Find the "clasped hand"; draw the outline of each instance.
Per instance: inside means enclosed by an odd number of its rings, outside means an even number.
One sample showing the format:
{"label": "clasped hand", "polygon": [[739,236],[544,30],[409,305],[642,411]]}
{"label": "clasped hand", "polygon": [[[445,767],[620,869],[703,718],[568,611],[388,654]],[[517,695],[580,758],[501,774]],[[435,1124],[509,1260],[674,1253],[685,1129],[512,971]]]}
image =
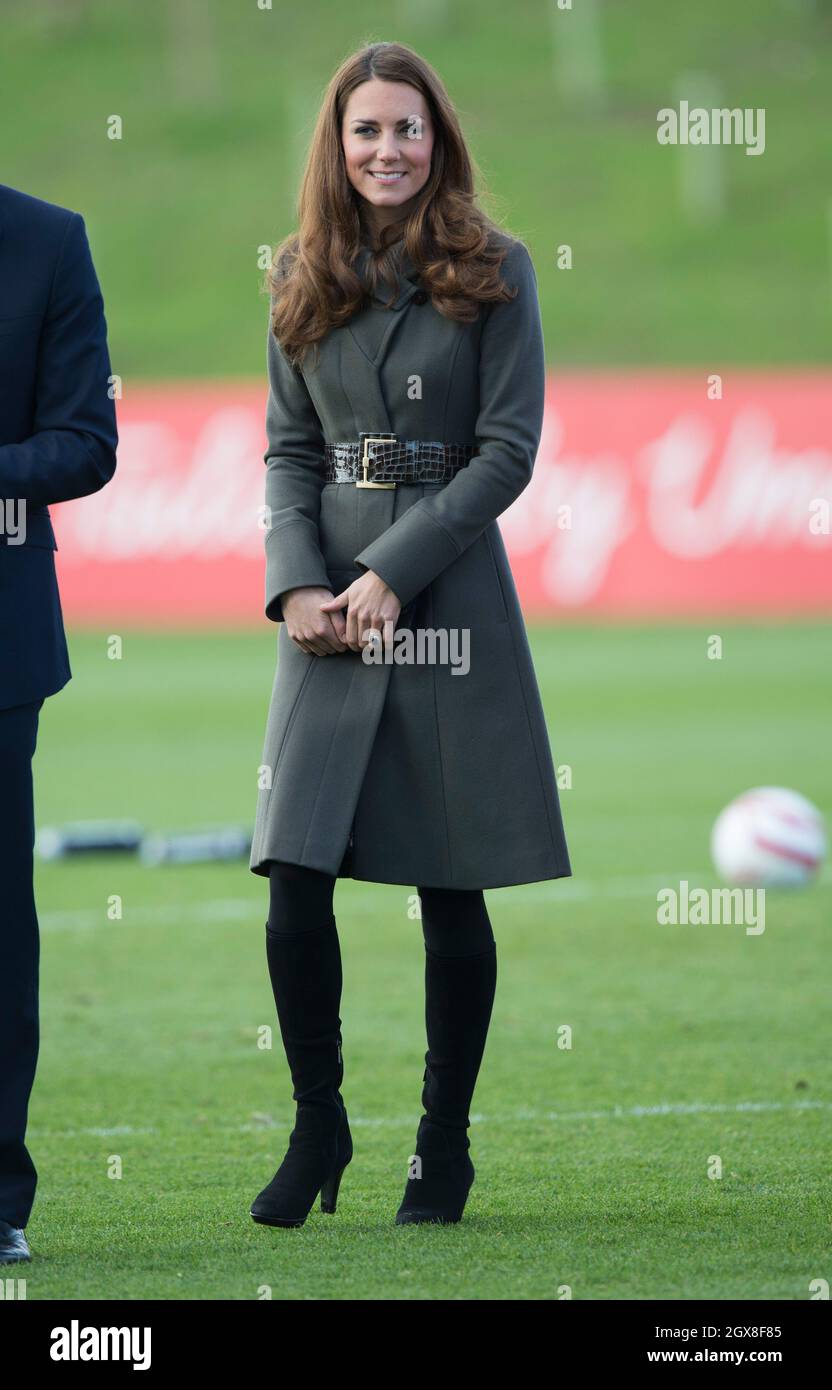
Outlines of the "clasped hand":
{"label": "clasped hand", "polygon": [[283,614],[289,636],[303,650],[311,654],[326,655],[351,650],[358,652],[370,644],[369,631],[373,629],[381,633],[383,645],[392,642],[395,624],[401,610],[400,602],[388,585],[373,570],[369,570],[334,597],[330,589],[316,586],[304,586],[289,591],[283,598]]}

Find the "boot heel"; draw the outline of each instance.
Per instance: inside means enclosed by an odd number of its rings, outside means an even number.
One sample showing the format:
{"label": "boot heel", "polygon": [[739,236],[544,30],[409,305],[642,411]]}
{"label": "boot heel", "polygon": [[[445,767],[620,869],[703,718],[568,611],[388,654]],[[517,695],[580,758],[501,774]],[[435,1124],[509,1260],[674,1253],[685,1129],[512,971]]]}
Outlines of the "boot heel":
{"label": "boot heel", "polygon": [[346,1164],[339,1169],[336,1169],[325,1182],[321,1190],[321,1209],[323,1213],[332,1214],[336,1213],[337,1198],[341,1180]]}

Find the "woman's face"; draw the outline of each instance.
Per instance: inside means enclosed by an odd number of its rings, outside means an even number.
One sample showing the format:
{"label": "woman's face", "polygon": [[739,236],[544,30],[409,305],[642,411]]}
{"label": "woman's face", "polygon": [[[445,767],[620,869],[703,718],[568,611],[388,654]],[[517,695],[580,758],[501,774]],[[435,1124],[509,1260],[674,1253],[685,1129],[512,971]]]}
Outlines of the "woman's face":
{"label": "woman's face", "polygon": [[434,135],[428,107],[422,94],[409,84],[371,79],[354,89],[348,99],[342,121],[342,139],[347,175],[352,185],[365,201],[362,211],[370,225],[377,230],[407,215],[430,175]]}

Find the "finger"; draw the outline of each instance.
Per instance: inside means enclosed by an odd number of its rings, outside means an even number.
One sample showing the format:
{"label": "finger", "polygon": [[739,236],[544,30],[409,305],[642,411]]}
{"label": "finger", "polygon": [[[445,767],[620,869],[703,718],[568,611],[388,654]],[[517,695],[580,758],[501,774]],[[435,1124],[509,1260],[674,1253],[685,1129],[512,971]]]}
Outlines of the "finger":
{"label": "finger", "polygon": [[315,632],[311,632],[306,635],[306,640],[313,654],[318,655],[323,655],[327,654],[327,649],[323,640]]}
{"label": "finger", "polygon": [[365,614],[356,616],[356,633],[358,645],[358,649],[362,651],[368,646],[371,640],[370,633],[372,629],[372,619]]}
{"label": "finger", "polygon": [[359,630],[362,649],[368,648],[371,644],[381,641],[382,637],[381,628],[374,618],[370,616],[366,616],[359,624]]}
{"label": "finger", "polygon": [[332,609],[340,609],[345,607],[348,602],[347,590],[329,600],[323,602],[319,605],[322,611],[328,611]]}
{"label": "finger", "polygon": [[327,655],[337,653],[343,649],[341,645],[338,641],[337,636],[333,627],[330,615],[322,615],[323,629],[316,632],[316,637],[323,650],[323,654]]}
{"label": "finger", "polygon": [[[364,615],[359,624],[359,632],[361,637],[362,645],[366,646],[372,641],[381,639],[382,634],[380,625],[375,615],[369,613]],[[377,638],[372,634],[379,634]]]}
{"label": "finger", "polygon": [[381,627],[375,624],[369,624],[366,630],[368,635],[365,647],[374,647],[383,652],[383,645],[384,641],[383,634]]}
{"label": "finger", "polygon": [[329,625],[326,636],[331,651],[335,653],[339,652],[343,650],[344,645],[340,638],[338,627],[339,622],[344,626],[344,621],[340,614],[329,615]]}

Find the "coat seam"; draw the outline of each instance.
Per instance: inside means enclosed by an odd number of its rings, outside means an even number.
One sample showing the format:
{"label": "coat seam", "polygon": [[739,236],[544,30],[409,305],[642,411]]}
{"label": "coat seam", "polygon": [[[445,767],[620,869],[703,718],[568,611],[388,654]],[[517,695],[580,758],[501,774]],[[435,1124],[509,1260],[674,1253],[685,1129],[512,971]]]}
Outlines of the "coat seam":
{"label": "coat seam", "polygon": [[493,547],[491,531],[491,527],[497,524],[493,522],[485,528],[484,534],[488,551],[490,556],[492,567],[495,574],[503,608],[504,621],[509,622],[508,607],[506,600],[505,591]]}
{"label": "coat seam", "polygon": [[443,524],[434,516],[428,512],[422,512],[421,515],[425,517],[433,523],[437,528],[441,530],[450,543],[455,552],[455,558],[458,558],[463,552],[457,544],[456,540]]}
{"label": "coat seam", "polygon": [[[525,687],[520,666],[517,657],[517,632],[514,624],[508,618],[508,609],[503,578],[497,565],[487,527],[486,534],[489,550],[496,573],[511,637],[516,669],[529,731],[536,769],[538,774],[543,802],[545,807],[551,842],[554,849],[558,853],[557,840],[548,797],[541,767],[539,753],[535,737],[534,726],[529,711]],[[553,764],[553,772],[556,785],[556,771],[550,745],[549,754]],[[543,711],[543,726],[546,731],[548,743],[548,728]],[[499,529],[498,522],[491,523]],[[524,622],[521,612],[520,621]],[[528,639],[526,634],[526,642],[528,648]],[[534,670],[533,658],[531,666]],[[538,680],[535,672],[534,680]],[[525,634],[525,624],[523,628]]]}
{"label": "coat seam", "polygon": [[301,524],[308,525],[308,518],[297,516],[278,523],[270,528],[264,533],[267,538],[287,527]]}
{"label": "coat seam", "polygon": [[[526,692],[520,665],[517,659],[517,634],[511,622],[509,626],[515,658],[515,668],[518,679],[524,711],[526,716],[530,739],[531,747],[534,753],[534,761],[538,777],[549,830],[551,844],[558,858],[559,853],[549,801],[546,791],[534,729],[529,710]],[[543,714],[543,726],[546,731],[548,744],[548,728]],[[554,759],[549,746],[549,755],[554,765]],[[553,771],[556,786],[556,771],[553,765]]]}
{"label": "coat seam", "polygon": [[[436,665],[431,666],[434,719],[437,740],[439,772],[445,832],[447,871],[449,880],[453,883],[454,877],[446,791],[445,786],[442,744],[441,724],[438,710]],[[431,620],[430,626],[434,627],[433,594],[431,590],[430,616]]]}
{"label": "coat seam", "polygon": [[272,796],[277,778],[277,771],[281,755],[299,707],[301,698],[313,668],[311,661],[305,672],[289,713],[280,743],[271,763],[272,771],[271,782],[263,810],[263,820],[264,826],[266,821]]}
{"label": "coat seam", "polygon": [[[355,345],[362,356],[369,365],[373,367],[377,364],[374,361],[364,349],[357,337],[353,332],[348,322],[345,327]],[[341,354],[338,355],[340,359]]]}
{"label": "coat seam", "polygon": [[462,344],[464,335],[460,331],[448,374],[445,400],[443,406],[442,438],[445,439],[447,435],[447,423],[448,407],[453,379],[456,368],[457,360]]}
{"label": "coat seam", "polygon": [[[326,755],[321,772],[313,803],[309,813],[306,833],[300,852],[302,861],[314,823],[315,814],[321,795],[321,790],[326,778],[326,773],[331,757],[340,720],[340,716],[335,722],[331,732]],[[354,686],[359,667],[357,663],[341,707],[341,714],[348,703]],[[351,825],[354,820],[357,803],[360,797],[361,786],[353,810]],[[387,690],[385,690],[382,710],[379,714],[379,720],[387,695]],[[367,770],[365,765],[362,782]],[[372,744],[369,755],[372,756]],[[388,674],[388,688],[389,686],[389,672]]]}
{"label": "coat seam", "polygon": [[[394,315],[393,319],[386,329],[383,335],[375,357],[372,361],[372,365],[376,370],[378,374],[379,384],[379,389],[381,392],[381,365],[386,358],[391,339],[402,320],[401,314]],[[387,404],[385,400],[385,409]]]}

